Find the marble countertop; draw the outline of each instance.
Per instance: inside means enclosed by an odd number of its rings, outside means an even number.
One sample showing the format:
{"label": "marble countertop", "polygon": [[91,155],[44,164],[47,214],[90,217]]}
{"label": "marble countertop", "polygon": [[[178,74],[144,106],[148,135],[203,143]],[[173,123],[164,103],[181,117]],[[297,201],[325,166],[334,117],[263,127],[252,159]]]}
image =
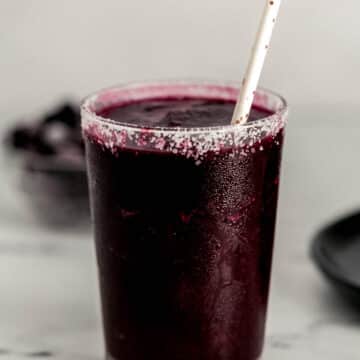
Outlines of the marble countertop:
{"label": "marble countertop", "polygon": [[[284,156],[272,285],[264,360],[360,360],[360,310],[351,309],[335,294],[314,267],[309,258],[309,244],[315,231],[326,222],[360,206],[360,168],[358,164],[360,126],[354,117],[357,107],[313,106],[308,105],[294,108],[290,119]],[[35,223],[27,211],[21,194],[11,182],[5,180],[8,165],[0,164],[3,183],[0,190],[0,296],[0,359],[40,359],[45,358],[91,360],[102,359],[103,348],[94,252],[90,230],[65,231],[45,228]]]}

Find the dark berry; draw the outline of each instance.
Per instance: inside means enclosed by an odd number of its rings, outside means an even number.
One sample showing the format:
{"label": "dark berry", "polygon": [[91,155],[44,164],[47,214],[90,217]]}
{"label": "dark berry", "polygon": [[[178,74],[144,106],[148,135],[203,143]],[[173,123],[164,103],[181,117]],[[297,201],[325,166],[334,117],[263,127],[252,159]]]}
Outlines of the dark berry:
{"label": "dark berry", "polygon": [[84,147],[81,134],[80,121],[80,114],[76,107],[66,103],[38,121],[29,126],[23,125],[15,127],[9,134],[5,142],[14,149],[25,150],[29,153],[48,156],[51,155],[60,155],[64,153],[68,153],[68,149],[79,154],[79,156],[83,156],[84,152]]}
{"label": "dark berry", "polygon": [[8,141],[10,145],[11,146],[16,149],[27,149],[31,145],[32,135],[31,137],[31,132],[29,128],[24,126],[18,126],[18,127],[11,131],[10,135],[9,136]]}
{"label": "dark berry", "polygon": [[50,123],[52,124],[47,124],[42,126],[42,136],[45,141],[55,147],[60,146],[65,143],[69,141],[72,137],[72,134],[74,130],[69,129],[65,124],[61,123]]}
{"label": "dark berry", "polygon": [[52,155],[56,153],[55,147],[45,141],[40,137],[36,136],[38,137],[34,137],[33,141],[31,145],[31,150],[43,155]]}
{"label": "dark berry", "polygon": [[61,108],[56,109],[53,113],[48,114],[43,120],[44,124],[54,123],[55,122],[59,122],[65,124],[70,127],[73,128],[79,127],[80,123],[80,114],[78,110],[77,109],[76,111],[74,106],[70,104],[65,104],[60,107]]}

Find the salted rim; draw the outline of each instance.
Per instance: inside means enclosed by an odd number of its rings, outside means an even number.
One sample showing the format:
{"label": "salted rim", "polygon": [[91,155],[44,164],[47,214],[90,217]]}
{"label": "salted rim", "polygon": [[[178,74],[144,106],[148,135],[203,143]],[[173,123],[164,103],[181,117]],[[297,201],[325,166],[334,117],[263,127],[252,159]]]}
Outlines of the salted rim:
{"label": "salted rim", "polygon": [[[171,127],[145,126],[123,122],[115,121],[109,118],[98,115],[91,107],[97,104],[97,101],[101,95],[113,91],[138,90],[145,87],[170,86],[175,86],[200,87],[204,89],[214,86],[223,91],[229,90],[237,93],[240,87],[240,83],[232,81],[186,80],[161,80],[159,81],[153,81],[131,82],[105,88],[90,95],[81,102],[82,126],[84,129],[86,123],[93,122],[104,125],[107,124],[118,130],[140,131],[145,129],[148,132],[165,134],[169,136],[181,133],[186,135],[214,132],[231,132],[235,133],[260,126],[266,123],[278,121],[287,117],[288,113],[288,105],[286,100],[280,95],[270,90],[260,88],[256,91],[256,95],[270,97],[272,98],[274,103],[277,102],[278,109],[269,109],[268,106],[257,104],[257,99],[255,95],[254,102],[255,106],[263,107],[266,110],[274,113],[266,117],[241,125],[237,124],[233,125],[230,123],[231,119],[229,119],[229,125],[214,126],[206,127]],[[219,92],[214,98],[232,101],[236,101],[236,96],[229,93],[225,96]],[[211,99],[211,94],[201,95],[189,93],[188,97]],[[145,100],[153,98],[160,98],[163,96],[144,96],[138,100]],[[133,101],[129,100],[124,102],[124,105]],[[116,101],[112,104],[116,105]]]}

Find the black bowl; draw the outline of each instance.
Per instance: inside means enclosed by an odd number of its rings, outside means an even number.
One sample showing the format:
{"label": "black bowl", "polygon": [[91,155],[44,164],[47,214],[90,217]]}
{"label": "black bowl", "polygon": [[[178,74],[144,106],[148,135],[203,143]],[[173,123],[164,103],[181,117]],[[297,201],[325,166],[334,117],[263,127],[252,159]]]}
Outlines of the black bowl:
{"label": "black bowl", "polygon": [[80,115],[79,106],[69,102],[64,103],[43,115],[39,115],[35,121],[16,123],[5,135],[4,141],[5,159],[9,166],[4,170],[8,172],[14,168],[20,182],[20,186],[24,196],[28,201],[30,212],[35,219],[50,225],[73,227],[77,225],[85,223],[89,224],[89,207],[84,150],[84,146],[81,136]]}
{"label": "black bowl", "polygon": [[64,227],[69,227],[89,225],[90,218],[87,179],[84,159],[80,158],[77,162],[72,162],[57,158],[45,158],[42,156],[32,154],[20,168],[20,186],[30,205],[32,213],[36,219],[43,223],[51,226]]}
{"label": "black bowl", "polygon": [[311,253],[313,259],[315,263],[321,271],[334,287],[343,297],[352,303],[360,306],[360,212],[357,212],[343,218],[323,228],[315,237],[312,244]]}

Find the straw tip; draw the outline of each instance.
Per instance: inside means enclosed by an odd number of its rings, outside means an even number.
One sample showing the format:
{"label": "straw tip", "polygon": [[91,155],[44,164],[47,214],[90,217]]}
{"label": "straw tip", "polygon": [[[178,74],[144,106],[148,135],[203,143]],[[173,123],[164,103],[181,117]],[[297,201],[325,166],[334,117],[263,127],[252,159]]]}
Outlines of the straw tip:
{"label": "straw tip", "polygon": [[272,35],[272,33],[277,19],[278,11],[282,0],[266,0],[265,7],[263,15],[255,42],[253,46],[251,55],[245,75],[242,80],[242,84],[233,116],[232,124],[242,124],[248,121],[250,111],[253,100],[256,94],[256,91],[263,67],[265,59],[270,48],[270,42]]}

